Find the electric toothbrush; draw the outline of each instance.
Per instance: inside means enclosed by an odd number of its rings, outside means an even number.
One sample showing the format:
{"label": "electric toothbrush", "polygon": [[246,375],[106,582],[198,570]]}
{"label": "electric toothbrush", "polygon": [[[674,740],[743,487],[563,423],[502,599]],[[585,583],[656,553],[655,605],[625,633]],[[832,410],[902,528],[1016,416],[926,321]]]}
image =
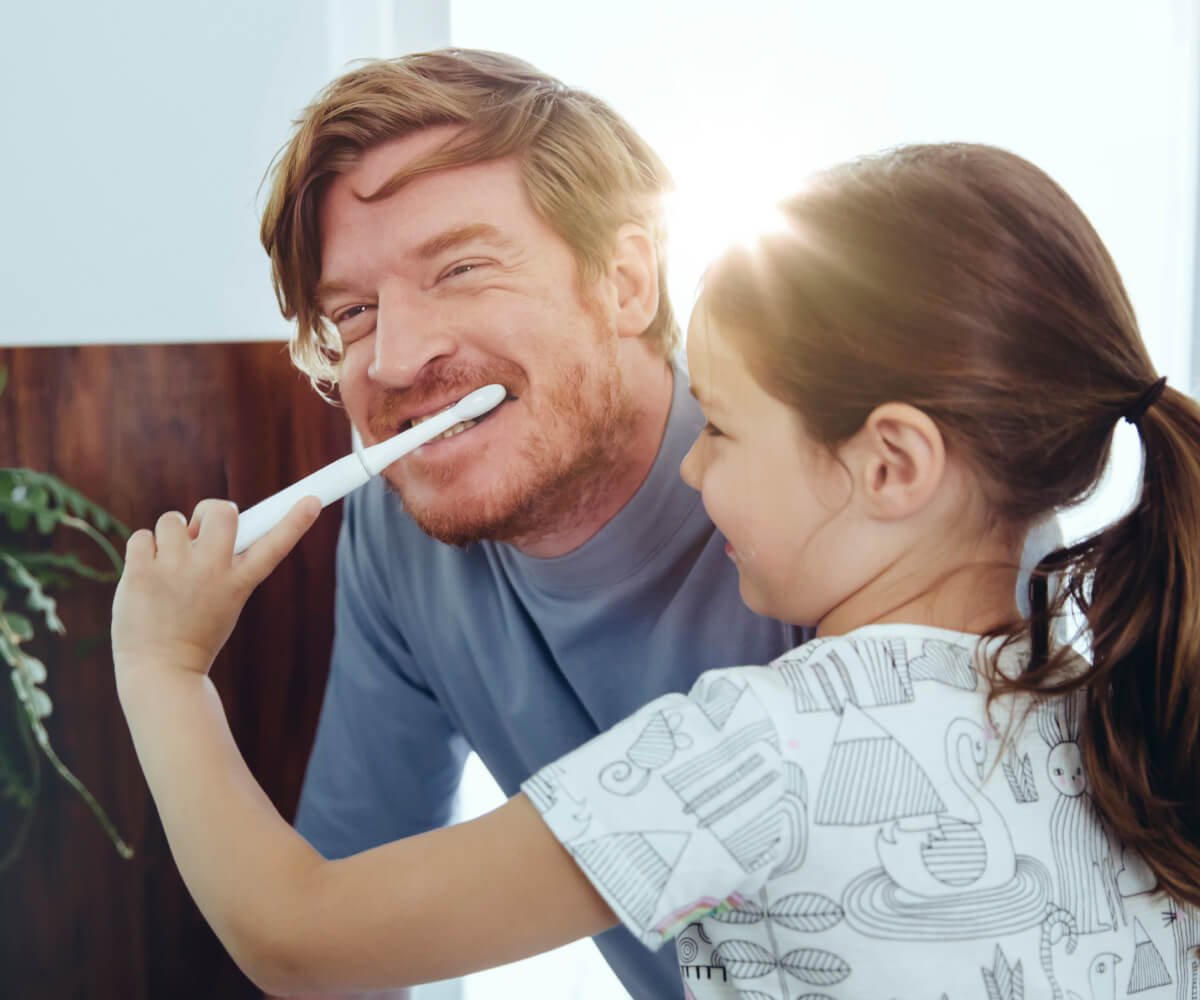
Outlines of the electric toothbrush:
{"label": "electric toothbrush", "polygon": [[239,514],[234,553],[240,553],[273,528],[299,500],[307,496],[317,496],[324,508],[365,483],[392,463],[461,422],[476,418],[491,410],[506,398],[507,390],[499,384],[490,384],[472,392],[452,406],[383,442],[350,454],[331,463]]}

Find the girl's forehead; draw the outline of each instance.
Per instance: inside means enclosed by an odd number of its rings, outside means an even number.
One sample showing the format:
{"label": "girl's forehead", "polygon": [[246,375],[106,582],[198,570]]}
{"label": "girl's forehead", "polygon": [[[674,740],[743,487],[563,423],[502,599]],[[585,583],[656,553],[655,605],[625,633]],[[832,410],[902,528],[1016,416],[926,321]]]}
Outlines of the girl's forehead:
{"label": "girl's forehead", "polygon": [[689,324],[686,346],[689,378],[693,394],[702,401],[706,408],[719,409],[758,387],[747,366],[740,338],[732,337],[700,302],[694,309]]}
{"label": "girl's forehead", "polygon": [[690,365],[712,355],[715,350],[719,352],[724,346],[720,328],[714,319],[703,297],[696,303],[689,320],[686,338],[686,349]]}
{"label": "girl's forehead", "polygon": [[694,308],[689,321],[686,339],[686,351],[689,371],[693,384],[700,383],[706,387],[712,382],[714,363],[714,352],[720,352],[719,333],[702,299]]}

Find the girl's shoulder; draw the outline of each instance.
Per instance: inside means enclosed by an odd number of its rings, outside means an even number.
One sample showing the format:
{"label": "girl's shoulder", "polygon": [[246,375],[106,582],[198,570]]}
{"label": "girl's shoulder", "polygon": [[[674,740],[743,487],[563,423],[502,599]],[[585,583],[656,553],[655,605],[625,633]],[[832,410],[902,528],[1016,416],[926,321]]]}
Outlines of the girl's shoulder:
{"label": "girl's shoulder", "polygon": [[914,700],[917,681],[933,681],[969,692],[979,690],[987,656],[981,636],[922,626],[889,624],[867,626],[842,635],[812,639],[777,658],[769,665],[781,681],[797,693],[798,703],[811,710],[832,709],[837,712],[848,700],[861,708],[905,703]]}

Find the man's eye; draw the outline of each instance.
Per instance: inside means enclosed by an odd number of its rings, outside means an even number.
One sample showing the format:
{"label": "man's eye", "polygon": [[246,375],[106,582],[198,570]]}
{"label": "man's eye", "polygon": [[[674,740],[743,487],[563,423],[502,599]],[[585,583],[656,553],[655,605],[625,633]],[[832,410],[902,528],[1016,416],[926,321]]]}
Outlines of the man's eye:
{"label": "man's eye", "polygon": [[468,261],[455,264],[447,269],[440,275],[439,280],[461,276],[477,270],[483,265],[484,261]]}

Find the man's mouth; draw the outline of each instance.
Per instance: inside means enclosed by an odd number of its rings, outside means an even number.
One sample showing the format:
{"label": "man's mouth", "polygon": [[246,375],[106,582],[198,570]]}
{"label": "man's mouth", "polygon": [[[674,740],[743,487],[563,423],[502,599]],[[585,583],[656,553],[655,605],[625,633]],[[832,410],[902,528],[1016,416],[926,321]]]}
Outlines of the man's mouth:
{"label": "man's mouth", "polygon": [[[439,435],[431,439],[430,443],[450,438],[462,433],[489,418],[508,402],[518,398],[509,392],[503,403],[479,417],[466,420],[455,424]],[[404,431],[416,426],[457,404],[457,399],[441,409],[411,419],[402,424],[399,430]]]}
{"label": "man's mouth", "polygon": [[[476,425],[482,417],[463,421],[454,425],[439,435],[431,439],[431,442],[443,440],[455,436]],[[402,429],[406,430],[417,426],[437,414],[432,413],[408,421],[406,426]]]}

